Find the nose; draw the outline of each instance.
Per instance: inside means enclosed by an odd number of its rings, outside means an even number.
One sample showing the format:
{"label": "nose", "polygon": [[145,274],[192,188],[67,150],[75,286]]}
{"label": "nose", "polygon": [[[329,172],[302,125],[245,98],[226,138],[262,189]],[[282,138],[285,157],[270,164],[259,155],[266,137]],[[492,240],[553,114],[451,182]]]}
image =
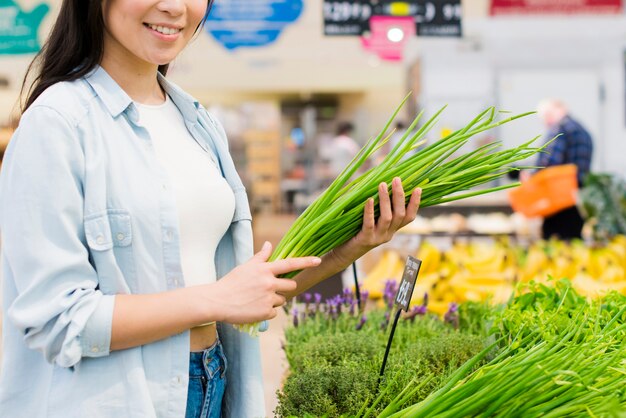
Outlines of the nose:
{"label": "nose", "polygon": [[179,16],[183,14],[185,10],[185,0],[163,0],[158,3],[157,8],[160,11],[165,12],[173,16]]}

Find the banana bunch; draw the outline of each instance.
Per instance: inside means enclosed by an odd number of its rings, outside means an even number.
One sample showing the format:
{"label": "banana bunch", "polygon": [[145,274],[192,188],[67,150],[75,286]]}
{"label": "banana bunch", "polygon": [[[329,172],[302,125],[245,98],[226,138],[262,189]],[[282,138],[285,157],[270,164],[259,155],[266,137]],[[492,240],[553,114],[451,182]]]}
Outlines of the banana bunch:
{"label": "banana bunch", "polygon": [[382,255],[379,261],[364,279],[360,290],[368,292],[371,299],[378,299],[382,298],[385,286],[385,282],[388,280],[400,281],[404,270],[404,262],[396,251],[390,250],[385,250]]}
{"label": "banana bunch", "polygon": [[[626,294],[626,236],[618,236],[603,247],[591,248],[579,240],[571,243],[555,240],[535,242],[525,250],[502,240],[489,245],[460,242],[455,243],[444,253],[431,243],[423,241],[415,255],[422,263],[411,303],[415,305],[422,304],[425,292],[429,295],[428,307],[430,311],[443,315],[451,302],[476,301],[490,300],[495,303],[504,303],[512,296],[517,282],[533,281],[549,284],[549,277],[557,279],[566,278],[571,280],[576,290],[589,297],[596,297],[612,290]],[[374,299],[381,299],[386,280],[401,280],[405,260],[395,251],[386,249],[361,286]]]}
{"label": "banana bunch", "polygon": [[[450,277],[447,284],[457,302],[490,300],[495,303],[502,303],[507,301],[512,294],[518,270],[515,262],[516,256],[507,242],[499,241],[493,244],[455,244],[447,255],[458,268]],[[448,293],[441,296],[445,299],[450,297]]]}

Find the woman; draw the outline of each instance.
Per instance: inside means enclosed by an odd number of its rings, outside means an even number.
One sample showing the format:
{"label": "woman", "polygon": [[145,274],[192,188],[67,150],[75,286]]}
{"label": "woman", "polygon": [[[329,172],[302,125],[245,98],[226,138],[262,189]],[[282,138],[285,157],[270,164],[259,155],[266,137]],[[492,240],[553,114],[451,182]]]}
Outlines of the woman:
{"label": "woman", "polygon": [[[394,232],[415,217],[421,192],[415,191],[407,207],[399,178],[394,181],[392,199],[381,184],[381,215],[376,223],[372,198],[364,206],[364,228],[354,239],[321,258],[309,257],[269,262],[270,243],[253,256],[250,215],[245,192],[229,155],[223,128],[192,98],[164,78],[167,68],[202,25],[211,1],[201,0],[65,0],[49,39],[40,55],[40,69],[28,94],[22,118],[9,147],[0,178],[0,227],[2,231],[4,332],[2,374],[0,378],[0,415],[4,417],[180,417],[215,416],[251,417],[264,415],[258,340],[232,326],[271,319],[286,300],[340,270],[373,247],[390,239]],[[280,279],[275,276],[294,270],[304,270],[293,280]]]}

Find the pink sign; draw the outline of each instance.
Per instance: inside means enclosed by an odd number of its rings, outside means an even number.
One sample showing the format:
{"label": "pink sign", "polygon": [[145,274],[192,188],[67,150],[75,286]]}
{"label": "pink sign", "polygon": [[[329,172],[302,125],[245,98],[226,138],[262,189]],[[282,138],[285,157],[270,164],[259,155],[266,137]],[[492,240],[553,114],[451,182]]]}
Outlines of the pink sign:
{"label": "pink sign", "polygon": [[531,14],[537,15],[544,14],[618,14],[622,13],[623,7],[623,0],[522,0],[492,0],[490,10],[490,15],[508,15]]}
{"label": "pink sign", "polygon": [[389,61],[401,61],[403,57],[404,48],[408,40],[412,37],[416,35],[416,28],[414,18],[410,16],[402,17],[378,16],[372,16],[370,19],[370,28],[371,34],[367,37],[361,37],[362,44],[365,49],[378,55],[381,59]]}

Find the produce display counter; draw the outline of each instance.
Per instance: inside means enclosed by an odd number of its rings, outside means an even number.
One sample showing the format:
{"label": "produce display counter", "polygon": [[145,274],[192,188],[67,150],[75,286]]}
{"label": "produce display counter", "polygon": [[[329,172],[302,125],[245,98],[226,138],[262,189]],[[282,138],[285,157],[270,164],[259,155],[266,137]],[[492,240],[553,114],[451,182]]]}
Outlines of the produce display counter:
{"label": "produce display counter", "polygon": [[502,190],[484,195],[476,196],[458,201],[446,203],[431,207],[421,208],[419,212],[421,216],[430,217],[445,214],[458,213],[465,216],[477,213],[481,214],[488,213],[498,212],[510,215],[513,211],[510,205],[508,195],[509,190]]}

